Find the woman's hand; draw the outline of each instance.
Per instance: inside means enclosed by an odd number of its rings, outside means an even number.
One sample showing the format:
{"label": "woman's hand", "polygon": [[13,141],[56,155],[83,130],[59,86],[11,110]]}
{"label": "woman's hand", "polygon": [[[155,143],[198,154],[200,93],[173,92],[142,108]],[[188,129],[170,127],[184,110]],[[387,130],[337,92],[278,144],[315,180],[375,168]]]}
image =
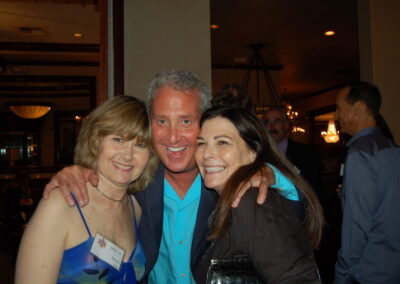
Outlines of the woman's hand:
{"label": "woman's hand", "polygon": [[89,200],[86,186],[87,182],[89,182],[96,187],[98,183],[98,178],[94,171],[77,165],[66,167],[54,175],[46,186],[43,195],[44,199],[48,199],[51,191],[58,187],[69,206],[74,206],[75,204],[70,194],[71,191],[76,198],[78,202],[81,207],[86,206]]}
{"label": "woman's hand", "polygon": [[239,204],[242,197],[249,188],[254,187],[259,188],[259,193],[257,199],[257,204],[262,204],[265,202],[269,186],[274,185],[275,183],[275,176],[273,170],[269,166],[265,166],[258,172],[248,181],[243,182],[239,188],[235,199],[231,207],[236,208]]}

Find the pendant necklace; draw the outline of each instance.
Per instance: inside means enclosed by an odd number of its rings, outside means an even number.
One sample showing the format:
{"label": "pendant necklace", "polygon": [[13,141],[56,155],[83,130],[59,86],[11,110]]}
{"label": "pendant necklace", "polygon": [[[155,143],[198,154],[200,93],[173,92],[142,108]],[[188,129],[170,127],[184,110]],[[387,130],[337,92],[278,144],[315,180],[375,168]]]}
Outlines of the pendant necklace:
{"label": "pendant necklace", "polygon": [[121,203],[124,199],[127,194],[126,194],[120,199],[115,199],[110,197],[103,192],[97,187],[95,187],[98,192],[106,198],[110,200],[110,201],[117,202]]}

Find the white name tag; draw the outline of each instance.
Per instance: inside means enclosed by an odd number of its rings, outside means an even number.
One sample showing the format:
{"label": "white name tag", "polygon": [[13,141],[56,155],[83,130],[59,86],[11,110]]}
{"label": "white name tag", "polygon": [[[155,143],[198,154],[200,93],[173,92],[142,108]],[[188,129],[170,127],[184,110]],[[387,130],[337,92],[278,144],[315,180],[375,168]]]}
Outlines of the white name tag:
{"label": "white name tag", "polygon": [[100,234],[96,234],[93,244],[91,248],[90,252],[100,259],[112,266],[118,270],[119,270],[125,253],[125,251],[110,241],[100,235]]}

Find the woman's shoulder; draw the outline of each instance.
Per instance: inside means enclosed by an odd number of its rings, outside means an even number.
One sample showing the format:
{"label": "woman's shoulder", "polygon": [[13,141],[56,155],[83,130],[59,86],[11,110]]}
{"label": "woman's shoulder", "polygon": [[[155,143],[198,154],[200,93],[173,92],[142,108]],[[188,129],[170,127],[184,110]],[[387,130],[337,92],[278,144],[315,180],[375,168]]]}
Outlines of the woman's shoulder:
{"label": "woman's shoulder", "polygon": [[274,207],[279,206],[283,203],[285,203],[285,198],[278,193],[276,189],[271,188],[268,190],[266,199],[264,203],[260,204],[257,203],[257,198],[259,193],[259,189],[254,187],[247,190],[245,194],[243,195],[237,208],[237,211],[240,212],[244,211],[245,212],[251,209],[270,207]]}
{"label": "woman's shoulder", "polygon": [[258,188],[250,188],[243,196],[237,208],[233,209],[233,217],[236,221],[241,223],[245,226],[251,226],[255,225],[256,220],[274,220],[274,222],[284,219],[294,221],[292,220],[301,221],[303,215],[299,213],[304,205],[302,202],[289,200],[284,197],[275,189],[270,188],[268,191],[266,201],[262,204],[258,204],[257,199],[259,191]]}
{"label": "woman's shoulder", "polygon": [[53,238],[57,240],[56,236],[65,236],[68,226],[69,221],[72,215],[71,213],[73,209],[68,206],[65,201],[61,193],[57,190],[52,192],[48,199],[42,199],[39,203],[34,213],[31,218],[25,231],[24,235],[27,235],[27,238],[40,242],[41,239],[46,240],[48,234],[50,233]]}
{"label": "woman's shoulder", "polygon": [[258,188],[249,188],[246,192],[242,197],[237,207],[232,209],[233,222],[241,224],[246,227],[249,226],[253,226],[254,220],[256,215],[262,215],[269,214],[272,210],[264,210],[268,208],[274,207],[275,199],[275,194],[271,194],[271,190],[269,190],[267,196],[266,201],[262,204],[257,204],[257,199],[259,191]]}
{"label": "woman's shoulder", "polygon": [[60,190],[53,190],[49,196],[48,199],[42,199],[39,203],[36,210],[37,214],[45,214],[45,215],[49,214],[53,217],[60,217],[65,218],[69,216],[73,209],[73,208],[68,205]]}

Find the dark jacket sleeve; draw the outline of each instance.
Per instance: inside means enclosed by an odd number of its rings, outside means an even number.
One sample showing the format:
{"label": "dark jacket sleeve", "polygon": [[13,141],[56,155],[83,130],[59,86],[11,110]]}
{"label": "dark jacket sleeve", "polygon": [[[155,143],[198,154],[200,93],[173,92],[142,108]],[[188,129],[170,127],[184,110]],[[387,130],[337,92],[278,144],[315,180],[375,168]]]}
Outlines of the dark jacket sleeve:
{"label": "dark jacket sleeve", "polygon": [[322,184],[321,180],[322,176],[322,167],[320,158],[318,152],[310,146],[305,144],[294,141],[289,139],[289,142],[286,155],[289,160],[297,167],[301,174],[307,181],[311,186],[314,191],[321,200],[322,196]]}
{"label": "dark jacket sleeve", "polygon": [[313,254],[310,244],[303,226],[294,215],[285,199],[276,192],[271,190],[268,194],[267,201],[262,205],[256,205],[257,190],[250,190],[243,198],[238,208],[233,210],[232,217],[231,237],[232,245],[242,252],[247,254],[252,259],[254,267],[262,279],[267,283],[321,283],[319,279]]}

